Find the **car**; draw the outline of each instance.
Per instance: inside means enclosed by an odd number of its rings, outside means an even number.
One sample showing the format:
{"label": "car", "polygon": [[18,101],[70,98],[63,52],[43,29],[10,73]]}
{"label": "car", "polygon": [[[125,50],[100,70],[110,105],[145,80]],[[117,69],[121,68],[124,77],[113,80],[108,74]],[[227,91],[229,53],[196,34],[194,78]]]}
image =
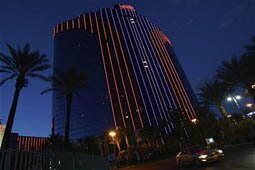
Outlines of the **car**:
{"label": "car", "polygon": [[224,154],[222,149],[213,148],[209,148],[198,146],[193,146],[191,147],[185,148],[176,155],[176,160],[179,166],[180,165],[189,165],[194,164],[198,166],[211,162],[222,161],[224,158]]}

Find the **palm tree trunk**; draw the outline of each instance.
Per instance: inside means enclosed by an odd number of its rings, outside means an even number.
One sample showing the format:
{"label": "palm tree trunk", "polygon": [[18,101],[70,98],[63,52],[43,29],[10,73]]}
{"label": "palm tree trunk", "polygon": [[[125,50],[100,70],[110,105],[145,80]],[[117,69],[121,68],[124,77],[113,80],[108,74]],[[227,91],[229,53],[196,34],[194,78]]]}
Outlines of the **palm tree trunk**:
{"label": "palm tree trunk", "polygon": [[24,86],[25,80],[17,79],[15,87],[15,90],[11,107],[10,109],[8,118],[4,134],[4,136],[1,149],[3,150],[8,149],[10,141],[10,139],[12,128],[14,121],[16,110],[20,93],[21,90]]}
{"label": "palm tree trunk", "polygon": [[225,119],[228,119],[228,114],[226,110],[225,109],[221,103],[219,106],[218,104],[218,107],[222,115]]}
{"label": "palm tree trunk", "polygon": [[120,144],[119,141],[116,140],[116,143],[118,150],[119,153],[121,150]]}
{"label": "palm tree trunk", "polygon": [[70,119],[71,111],[72,101],[73,95],[71,94],[67,94],[66,97],[66,115],[65,128],[65,132],[64,137],[66,145],[67,144],[71,141],[69,139],[70,135]]}
{"label": "palm tree trunk", "polygon": [[125,141],[128,149],[130,146],[129,141],[127,135],[125,135]]}

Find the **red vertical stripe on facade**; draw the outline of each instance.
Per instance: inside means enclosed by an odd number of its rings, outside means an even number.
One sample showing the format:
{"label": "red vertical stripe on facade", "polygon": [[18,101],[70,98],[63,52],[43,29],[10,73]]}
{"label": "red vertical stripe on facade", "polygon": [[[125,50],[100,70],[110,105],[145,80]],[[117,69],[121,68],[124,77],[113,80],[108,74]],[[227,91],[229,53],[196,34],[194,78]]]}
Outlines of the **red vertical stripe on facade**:
{"label": "red vertical stripe on facade", "polygon": [[[174,78],[173,78],[171,73],[163,57],[162,51],[160,51],[160,48],[156,41],[156,36],[155,38],[153,31],[152,33],[152,41],[155,47],[156,51],[158,55],[158,57],[161,62],[164,69],[166,73],[166,75],[171,87],[173,88],[173,92],[177,102],[180,108],[182,108],[183,103],[181,104],[179,100],[180,93],[179,95],[176,94],[180,92],[179,91],[175,83]],[[168,75],[168,71],[170,72]]]}
{"label": "red vertical stripe on facade", "polygon": [[69,22],[67,20],[66,25],[66,29],[69,30]]}
{"label": "red vertical stripe on facade", "polygon": [[[184,94],[183,93],[184,97],[184,98],[187,103],[189,108],[190,108],[191,114],[191,118],[194,118],[195,114],[196,115],[193,107],[189,99],[189,96],[188,96],[183,84],[183,83],[180,78],[179,74],[178,74],[174,64],[170,59],[170,56],[168,52],[167,55],[168,53],[168,58],[167,58],[170,63],[172,66],[174,70],[174,72],[178,80],[181,87],[181,89]],[[160,31],[158,29],[157,31],[158,35],[160,35]],[[163,46],[164,44],[163,45],[163,40],[161,37],[161,42]],[[164,48],[167,53],[167,50],[165,46],[164,47]]]}
{"label": "red vertical stripe on facade", "polygon": [[[166,55],[163,50],[162,46],[161,46],[159,41],[160,41],[158,36],[157,38],[157,36],[153,30],[152,35],[154,37],[154,41],[157,45],[157,49],[158,48],[160,53],[159,57],[163,65],[165,65],[166,74],[167,74],[168,78],[172,88],[176,88],[173,91],[175,95],[177,101],[181,110],[185,107],[184,99],[183,101],[182,98],[179,88],[179,86],[177,85],[176,78],[175,80],[174,76],[171,66],[168,65],[166,60],[164,56]],[[169,75],[170,75],[171,79],[169,79]],[[167,70],[169,73],[168,75]],[[178,92],[178,96],[177,94]],[[174,83],[171,83],[172,82]]]}
{"label": "red vertical stripe on facade", "polygon": [[47,138],[36,137],[22,136],[18,136],[17,140],[17,144],[18,150],[29,151],[37,151],[43,147],[48,146],[49,142],[49,139]]}
{"label": "red vertical stripe on facade", "polygon": [[21,148],[19,149],[23,150],[24,146],[24,138],[21,138]]}
{"label": "red vertical stripe on facade", "polygon": [[144,127],[144,125],[141,115],[140,109],[137,101],[137,97],[135,93],[132,81],[130,75],[126,60],[126,56],[124,54],[123,49],[119,35],[117,29],[115,29],[116,33],[120,46],[121,51],[124,61],[127,72],[128,77],[130,82],[132,93],[133,94],[136,105],[136,109],[137,109],[140,121],[142,127]]}
{"label": "red vertical stripe on facade", "polygon": [[[106,47],[108,52],[108,56],[110,60],[111,68],[113,74],[114,82],[116,88],[117,96],[120,107],[121,114],[122,116],[122,120],[125,128],[126,128],[126,124],[124,115],[122,105],[120,98],[119,91],[117,83],[115,74],[112,63],[111,58],[110,51],[108,43],[106,43]],[[104,35],[106,40],[107,40],[107,38],[104,22],[102,17],[101,15],[101,20],[103,28]]]}
{"label": "red vertical stripe on facade", "polygon": [[83,14],[84,27],[85,31],[87,29],[86,26],[86,16],[87,15]]}
{"label": "red vertical stripe on facade", "polygon": [[80,16],[77,20],[79,21],[77,21],[78,23],[78,29],[82,28],[81,27],[80,22]]}
{"label": "red vertical stripe on facade", "polygon": [[170,57],[163,43],[162,36],[161,38],[157,31],[155,31],[155,33],[158,38],[160,45],[161,46],[163,51],[165,55],[163,56],[165,56],[165,60],[169,66],[169,68],[170,68],[173,75],[174,75],[175,79],[174,79],[178,85],[178,88],[180,92],[182,97],[180,98],[182,98],[184,102],[184,106],[183,110],[188,116],[191,121],[192,117],[192,116],[189,111],[192,111],[192,109],[189,104],[186,98],[182,88],[182,82],[178,81],[181,79],[179,79],[179,75],[177,74],[176,69],[174,65],[170,59]]}
{"label": "red vertical stripe on facade", "polygon": [[93,26],[92,22],[91,13],[89,13],[90,26],[91,33],[95,32],[93,30]]}
{"label": "red vertical stripe on facade", "polygon": [[122,118],[123,123],[125,128],[126,128],[125,116],[124,115],[123,108],[119,92],[119,89],[117,83],[116,76],[114,71],[113,64],[111,60],[109,45],[107,44],[106,43],[107,50],[109,55],[108,55],[110,59],[110,64],[112,69],[114,81],[116,89],[117,94],[120,107]]}
{"label": "red vertical stripe on facade", "polygon": [[[106,23],[108,23],[108,27],[110,31],[110,34],[112,41],[115,55],[118,65],[119,70],[122,83],[124,90],[125,95],[127,100],[128,110],[129,108],[129,115],[130,113],[132,124],[135,131],[136,129],[136,127],[133,119],[133,115],[131,114],[133,114],[130,106],[128,95],[126,89],[125,80],[124,82],[123,74],[121,69],[120,64],[118,57],[119,57],[117,51],[116,47],[115,42],[112,31],[111,26],[109,22]],[[106,15],[108,15],[107,12]]]}
{"label": "red vertical stripe on facade", "polygon": [[96,15],[95,18],[97,30],[99,40],[100,48],[102,56],[103,63],[104,67],[105,75],[107,85],[109,97],[111,105],[113,116],[115,127],[117,127],[118,126],[116,120],[115,113],[116,115],[114,108],[112,99],[111,90],[109,84],[108,76],[107,71],[107,69],[105,63],[104,54],[102,46],[102,42],[100,34],[98,22],[97,17]]}
{"label": "red vertical stripe on facade", "polygon": [[72,29],[74,29],[75,28],[74,21],[73,19],[72,21]]}
{"label": "red vertical stripe on facade", "polygon": [[169,66],[168,67],[171,71],[170,70],[170,74],[172,74],[174,78],[173,79],[177,85],[178,86],[176,86],[179,93],[180,94],[179,99],[181,99],[183,104],[183,107],[181,107],[181,111],[185,113],[186,117],[187,115],[189,119],[191,119],[190,114],[185,110],[190,109],[187,104],[187,102],[184,95],[182,90],[181,87],[180,83],[178,81],[177,76],[174,71],[175,67],[174,69],[173,65],[169,64],[167,57],[168,53],[169,52],[165,51],[163,45],[161,44],[160,43],[161,40],[159,36],[156,33],[156,35],[158,38],[159,44],[161,47],[163,53],[164,53],[163,57],[165,62],[167,63],[165,64]]}

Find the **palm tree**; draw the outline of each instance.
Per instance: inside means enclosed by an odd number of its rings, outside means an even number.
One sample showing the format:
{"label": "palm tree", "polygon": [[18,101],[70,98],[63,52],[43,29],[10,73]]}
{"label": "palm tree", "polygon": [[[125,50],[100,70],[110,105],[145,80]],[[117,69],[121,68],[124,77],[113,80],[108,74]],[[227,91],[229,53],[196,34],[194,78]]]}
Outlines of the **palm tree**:
{"label": "palm tree", "polygon": [[244,84],[246,84],[244,74],[245,76],[245,70],[241,59],[237,57],[234,57],[230,60],[232,61],[222,61],[222,62],[221,66],[217,69],[216,74],[216,78],[217,78],[222,81],[223,81],[227,84],[231,86],[242,86],[244,82]]}
{"label": "palm tree", "polygon": [[255,71],[255,40],[255,36],[254,36],[249,40],[251,40],[251,44],[245,46],[245,52],[242,56],[243,64],[246,71],[246,76],[248,80],[248,82],[247,87],[248,85],[247,91],[250,96],[252,96],[252,97],[255,102],[255,91],[251,86],[255,84],[255,77],[254,79]]}
{"label": "palm tree", "polygon": [[152,144],[153,144],[160,140],[162,136],[161,136],[159,127],[157,126],[148,126],[144,127],[139,130],[138,137],[147,144],[148,148],[150,148]]}
{"label": "palm tree", "polygon": [[229,85],[225,84],[225,83],[218,80],[211,80],[213,81],[206,82],[200,86],[198,96],[200,100],[202,105],[210,107],[216,106],[219,110],[224,118],[227,119],[228,114],[225,109],[222,103],[223,101],[226,97],[232,90]]}
{"label": "palm tree", "polygon": [[248,90],[251,89],[251,83],[254,76],[253,71],[254,67],[250,64],[254,59],[251,57],[244,55],[238,58],[236,57],[234,57],[230,60],[232,61],[223,61],[221,66],[217,69],[216,74],[216,78],[220,80],[233,87],[242,87]]}
{"label": "palm tree", "polygon": [[127,148],[130,147],[129,140],[130,139],[128,139],[131,135],[130,131],[125,128],[123,128],[117,127],[116,129],[117,135],[120,139],[125,138],[125,142],[127,146]]}
{"label": "palm tree", "polygon": [[80,90],[88,88],[88,85],[87,78],[84,73],[80,73],[78,72],[74,69],[71,68],[66,71],[55,69],[55,74],[48,79],[52,82],[52,83],[51,87],[43,91],[41,94],[52,91],[56,91],[60,94],[58,95],[63,95],[65,96],[66,104],[66,111],[65,130],[64,139],[66,144],[70,143],[69,142],[70,124],[71,109],[74,95]]}
{"label": "palm tree", "polygon": [[246,51],[245,53],[248,55],[250,55],[255,56],[255,36],[254,36],[249,40],[251,40],[251,44],[249,44],[245,46],[244,47]]}
{"label": "palm tree", "polygon": [[0,67],[0,73],[8,74],[5,78],[0,81],[0,85],[2,85],[7,82],[7,81],[12,79],[16,79],[15,88],[12,104],[10,109],[6,127],[5,132],[2,148],[3,149],[7,149],[9,144],[10,136],[16,112],[16,110],[20,93],[23,87],[26,87],[28,84],[28,78],[38,78],[44,80],[48,79],[43,75],[40,72],[44,71],[50,68],[49,60],[48,60],[46,56],[39,53],[39,51],[31,51],[30,45],[26,44],[23,48],[18,48],[16,49],[9,45],[7,45],[10,55],[11,56],[0,53],[0,62],[1,60],[2,64]]}
{"label": "palm tree", "polygon": [[255,77],[254,79],[255,71],[255,66],[254,68],[255,62],[255,37],[251,38],[252,44],[248,45],[245,46],[245,53],[238,58],[239,57],[233,57],[230,62],[226,61],[223,61],[221,66],[217,69],[216,78],[217,78],[234,87],[241,87],[247,90],[248,94],[253,97],[254,101],[255,99],[255,91],[251,87],[255,82]]}
{"label": "palm tree", "polygon": [[183,138],[187,137],[188,134],[186,134],[187,126],[189,122],[182,112],[178,109],[173,108],[173,109],[170,110],[169,115],[171,118],[174,129],[174,132],[173,133],[178,141]]}

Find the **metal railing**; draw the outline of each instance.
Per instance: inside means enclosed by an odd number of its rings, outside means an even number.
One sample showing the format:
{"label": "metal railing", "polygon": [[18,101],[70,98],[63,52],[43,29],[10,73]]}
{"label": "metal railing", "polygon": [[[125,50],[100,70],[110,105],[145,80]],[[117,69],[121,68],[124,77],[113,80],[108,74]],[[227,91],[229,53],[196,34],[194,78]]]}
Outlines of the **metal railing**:
{"label": "metal railing", "polygon": [[104,158],[98,156],[88,155],[80,153],[69,152],[63,151],[65,152],[53,152],[45,153],[25,151],[17,151],[10,150],[6,151],[0,151],[0,170],[91,170],[109,170],[109,166],[108,161]]}

